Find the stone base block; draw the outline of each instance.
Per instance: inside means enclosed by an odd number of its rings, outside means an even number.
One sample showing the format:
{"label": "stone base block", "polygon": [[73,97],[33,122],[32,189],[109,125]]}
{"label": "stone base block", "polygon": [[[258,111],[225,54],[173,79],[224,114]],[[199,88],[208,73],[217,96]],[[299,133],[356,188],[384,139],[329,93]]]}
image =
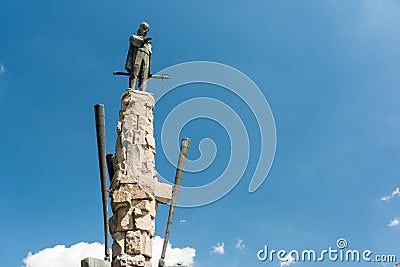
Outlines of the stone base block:
{"label": "stone base block", "polygon": [[102,260],[94,258],[86,258],[82,260],[81,261],[81,267],[111,267],[111,263],[107,261]]}

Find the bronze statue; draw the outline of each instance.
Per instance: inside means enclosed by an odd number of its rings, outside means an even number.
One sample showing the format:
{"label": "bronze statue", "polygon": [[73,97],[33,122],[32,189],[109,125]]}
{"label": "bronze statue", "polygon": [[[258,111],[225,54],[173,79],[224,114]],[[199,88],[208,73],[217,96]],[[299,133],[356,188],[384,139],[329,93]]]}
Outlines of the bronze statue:
{"label": "bronze statue", "polygon": [[151,74],[150,70],[151,66],[152,47],[150,41],[153,39],[146,36],[150,28],[149,24],[143,20],[140,25],[137,31],[137,35],[130,35],[130,44],[126,60],[125,66],[126,72],[120,72],[116,71],[112,73],[115,75],[120,75],[129,76],[129,89],[135,89],[138,81],[138,90],[142,91],[146,91],[147,87],[147,80],[150,78],[166,79],[170,79],[169,74],[155,75]]}
{"label": "bronze statue", "polygon": [[140,25],[137,31],[137,35],[130,35],[130,45],[126,61],[125,68],[129,74],[129,84],[130,88],[135,89],[136,84],[139,77],[138,89],[141,91],[146,91],[146,82],[149,77],[151,77],[150,71],[151,63],[152,48],[150,40],[153,38],[147,38],[146,36],[150,28],[148,23],[143,21]]}

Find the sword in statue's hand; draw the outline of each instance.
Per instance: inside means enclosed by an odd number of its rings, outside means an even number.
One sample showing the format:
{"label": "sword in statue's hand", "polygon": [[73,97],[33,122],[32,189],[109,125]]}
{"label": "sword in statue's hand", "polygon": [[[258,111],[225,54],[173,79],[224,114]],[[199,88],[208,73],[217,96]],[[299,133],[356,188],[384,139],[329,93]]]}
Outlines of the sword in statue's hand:
{"label": "sword in statue's hand", "polygon": [[[170,79],[170,78],[169,74],[163,74],[159,75],[151,74],[150,73],[149,78],[161,79],[162,80],[166,79]],[[125,76],[129,76],[131,75],[127,72],[123,72],[115,71],[114,70],[113,75]]]}

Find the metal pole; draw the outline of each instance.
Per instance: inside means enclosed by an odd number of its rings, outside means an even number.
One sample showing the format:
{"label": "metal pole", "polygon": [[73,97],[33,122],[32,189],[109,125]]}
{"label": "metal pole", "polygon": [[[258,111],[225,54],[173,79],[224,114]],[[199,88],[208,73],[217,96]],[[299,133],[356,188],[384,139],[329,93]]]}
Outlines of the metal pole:
{"label": "metal pole", "polygon": [[175,210],[177,198],[178,196],[181,182],[187,157],[190,144],[190,138],[183,138],[181,142],[180,152],[178,162],[175,178],[174,186],[172,196],[171,204],[169,213],[167,226],[163,246],[161,257],[159,261],[159,267],[164,267],[165,263],[164,261],[168,242],[171,228]]}
{"label": "metal pole", "polygon": [[110,184],[112,180],[115,172],[113,165],[113,163],[112,159],[113,155],[111,154],[107,154],[106,157],[107,166],[109,177]]}
{"label": "metal pole", "polygon": [[104,104],[96,104],[94,107],[95,114],[96,128],[97,143],[100,174],[101,187],[102,199],[104,226],[105,250],[105,260],[109,260],[110,255],[109,255],[108,232],[108,210],[107,185],[106,178],[107,174],[106,167],[107,163],[106,162],[106,144],[105,127]]}

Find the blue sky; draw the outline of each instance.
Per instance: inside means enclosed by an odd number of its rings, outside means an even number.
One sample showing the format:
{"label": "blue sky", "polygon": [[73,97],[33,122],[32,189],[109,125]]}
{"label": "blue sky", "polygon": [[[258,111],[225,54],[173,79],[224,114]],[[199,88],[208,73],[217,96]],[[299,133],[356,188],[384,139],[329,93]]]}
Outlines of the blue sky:
{"label": "blue sky", "polygon": [[[70,246],[80,242],[102,242],[102,221],[93,111],[93,104],[105,103],[108,152],[113,150],[121,95],[126,88],[126,78],[111,76],[113,70],[122,70],[128,46],[128,39],[142,20],[149,21],[151,28],[149,34],[153,39],[153,73],[182,62],[198,60],[219,62],[234,67],[249,76],[263,92],[272,110],[276,122],[277,146],[275,159],[267,179],[256,193],[248,194],[248,188],[257,160],[257,148],[251,154],[248,168],[238,185],[224,198],[203,207],[177,209],[170,242],[177,247],[189,246],[196,249],[195,266],[279,266],[279,262],[259,262],[256,253],[266,245],[274,249],[324,249],[335,244],[338,238],[345,237],[352,249],[370,249],[379,254],[395,254],[400,262],[400,228],[388,224],[400,216],[400,197],[396,194],[388,201],[380,199],[393,193],[400,185],[400,111],[399,107],[400,61],[400,2],[396,0],[313,1],[154,1],[142,5],[134,1],[52,1],[0,0],[0,138],[2,144],[1,169],[3,183],[0,255],[4,266],[20,267],[26,255],[60,244]],[[187,125],[182,133],[193,140],[189,158],[199,157],[198,142],[205,137],[213,138],[218,148],[215,164],[201,173],[184,175],[185,185],[201,184],[220,172],[227,164],[229,141],[223,127],[209,120],[196,120]],[[223,89],[208,85],[189,85],[178,90],[156,108],[156,116],[161,117],[180,101],[196,96],[213,97],[230,104],[246,122],[251,137],[258,131],[248,108]],[[175,171],[160,152],[156,158],[157,170],[172,179]],[[159,208],[156,233],[163,237],[168,213],[167,206]],[[218,243],[224,243],[224,254],[211,252]],[[162,125],[156,118],[156,138]],[[325,262],[324,266],[336,266],[344,264]],[[365,263],[348,263],[353,266],[365,266]],[[242,239],[242,249],[234,247]],[[308,266],[309,263],[298,263],[294,266]],[[258,139],[254,137],[253,147],[257,147]],[[383,266],[376,262],[369,266]]]}

